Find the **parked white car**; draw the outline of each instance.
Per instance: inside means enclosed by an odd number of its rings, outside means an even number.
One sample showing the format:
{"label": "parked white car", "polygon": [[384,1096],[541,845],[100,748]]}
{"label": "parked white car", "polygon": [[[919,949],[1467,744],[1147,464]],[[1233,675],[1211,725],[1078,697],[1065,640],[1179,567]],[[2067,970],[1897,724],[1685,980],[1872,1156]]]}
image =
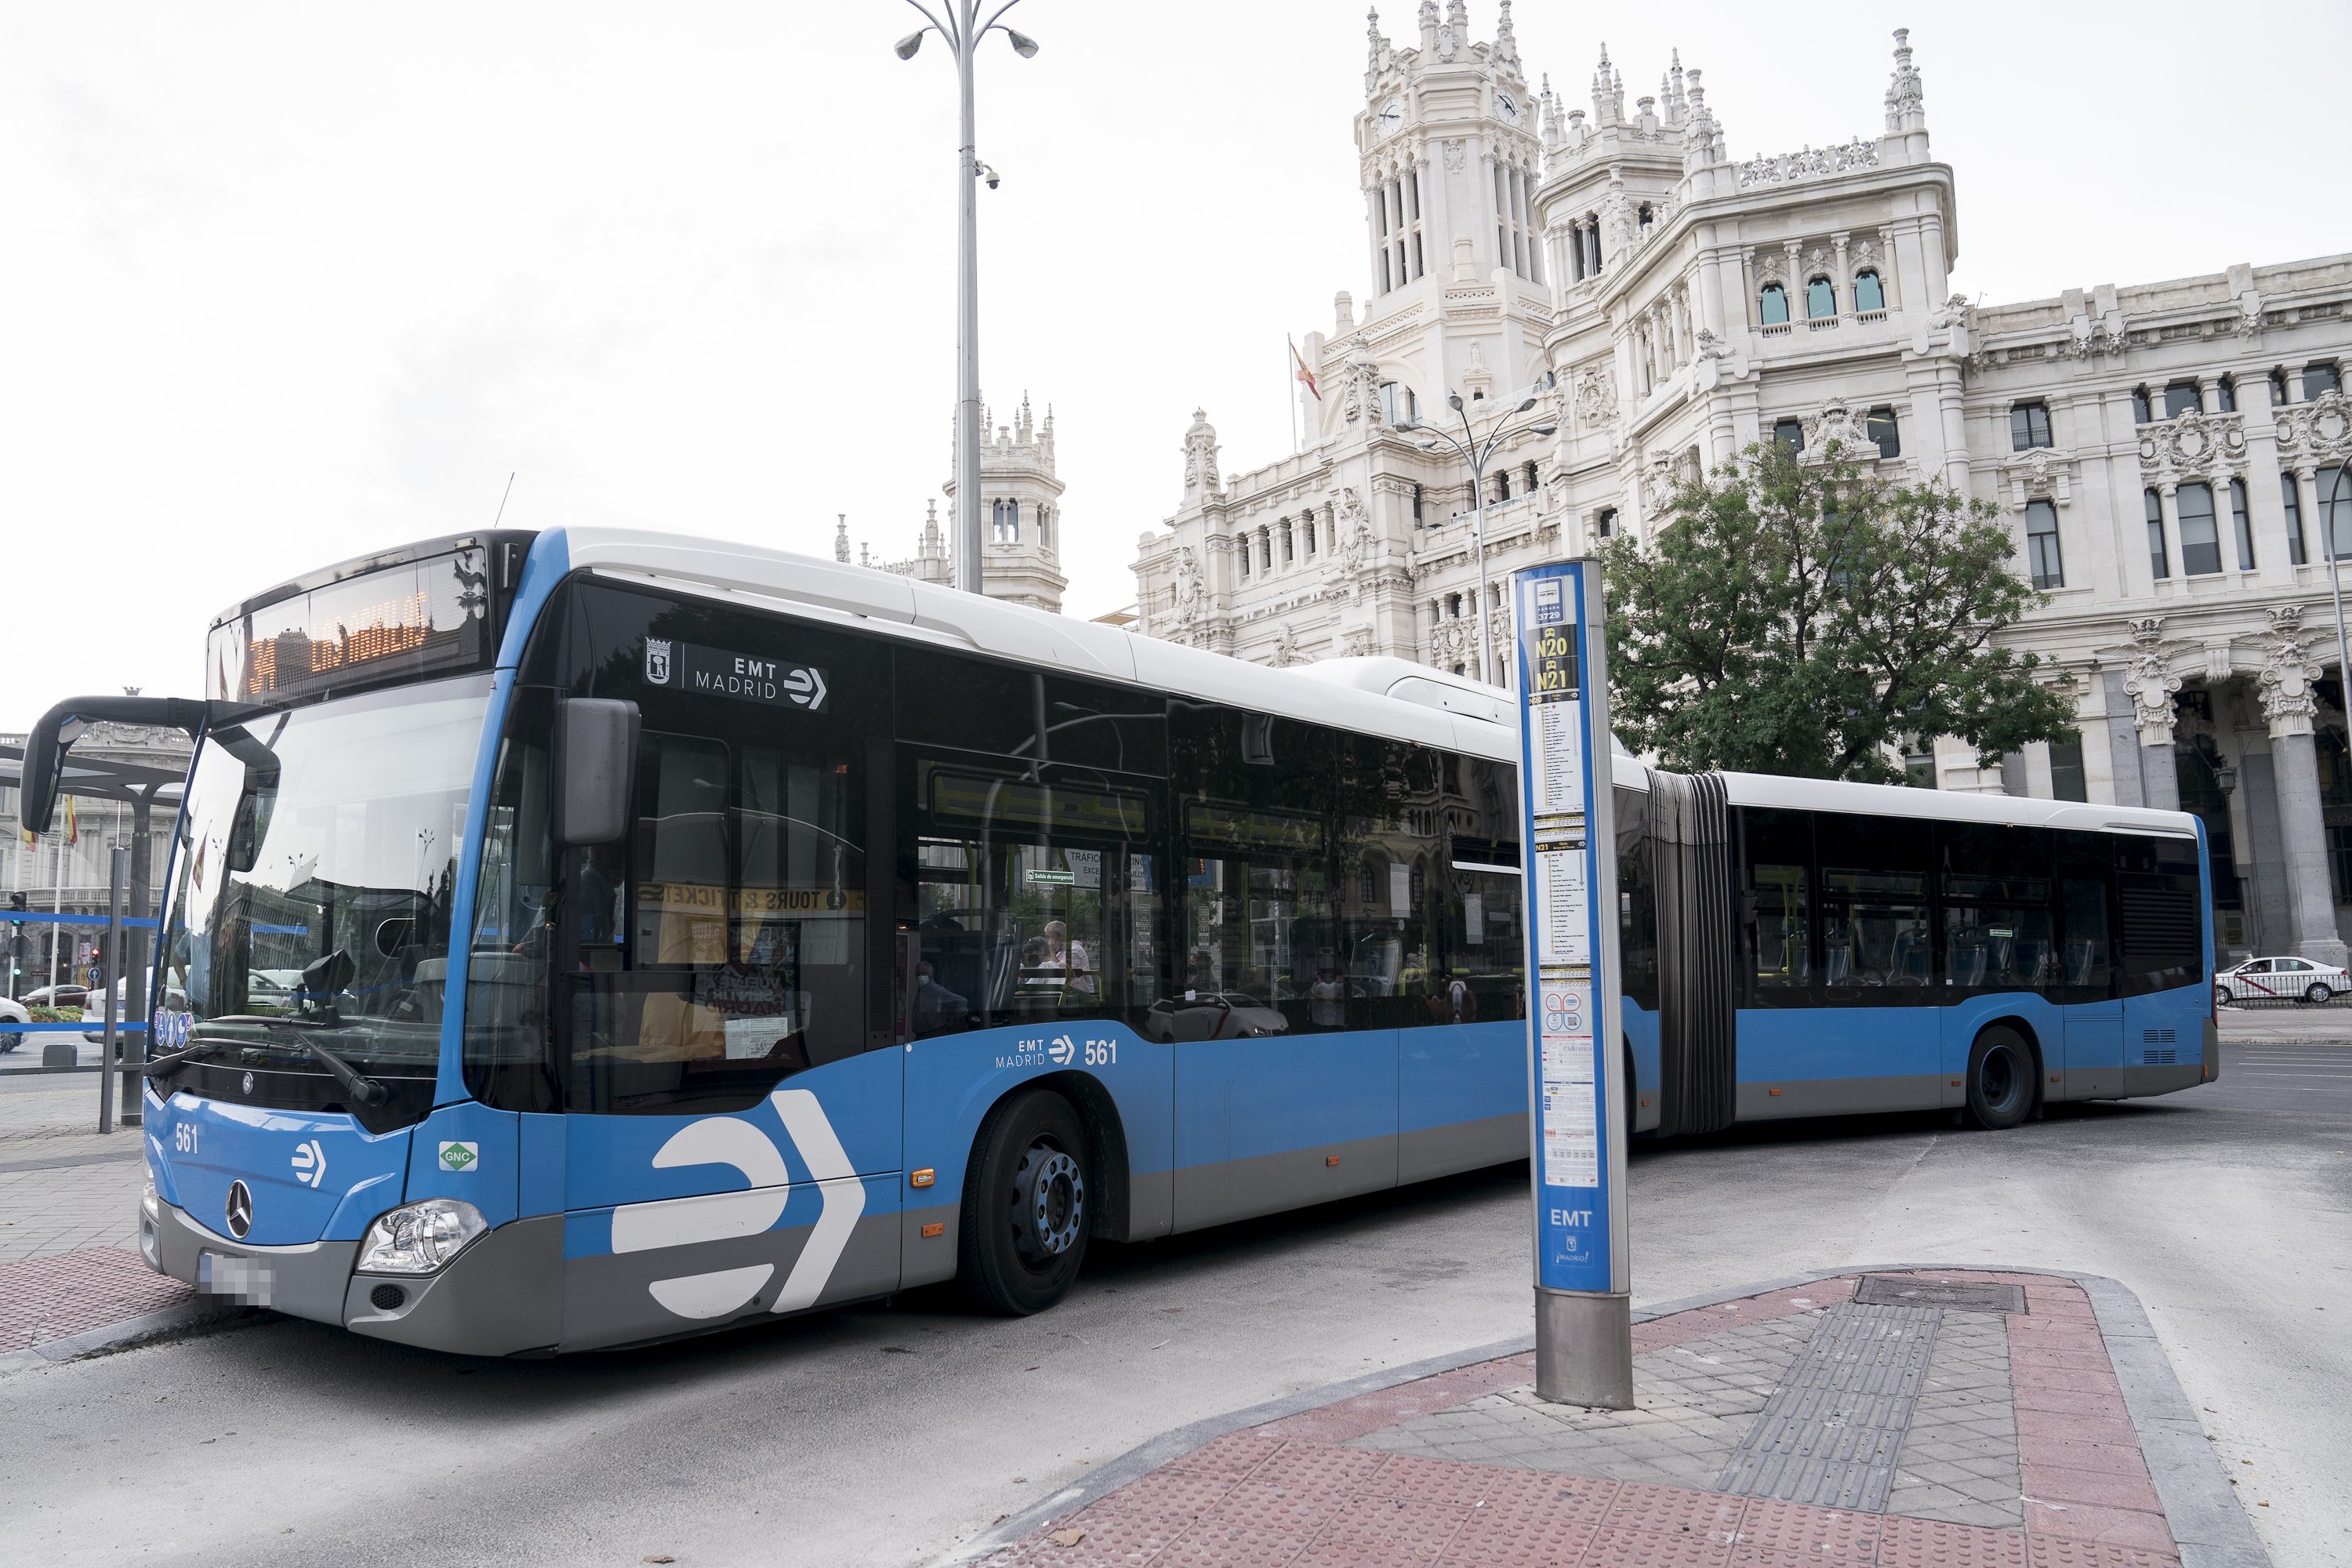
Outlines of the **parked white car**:
{"label": "parked white car", "polygon": [[2257,957],[2216,974],[2216,1002],[2225,1005],[2239,1000],[2283,999],[2318,1004],[2352,990],[2352,977],[2345,969],[2320,964],[2300,957]]}
{"label": "parked white car", "polygon": [[14,1051],[27,1037],[26,1034],[10,1026],[28,1025],[31,1021],[29,1010],[24,1003],[0,996],[0,1055]]}

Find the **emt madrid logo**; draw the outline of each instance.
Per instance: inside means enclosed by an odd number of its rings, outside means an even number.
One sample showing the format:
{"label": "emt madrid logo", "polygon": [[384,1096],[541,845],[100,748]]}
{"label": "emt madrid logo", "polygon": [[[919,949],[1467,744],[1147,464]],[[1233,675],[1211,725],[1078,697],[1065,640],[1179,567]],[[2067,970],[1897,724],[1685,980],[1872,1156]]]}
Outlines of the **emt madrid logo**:
{"label": "emt madrid logo", "polygon": [[461,1173],[470,1170],[478,1164],[479,1156],[478,1142],[441,1142],[438,1146],[438,1163],[445,1171]]}

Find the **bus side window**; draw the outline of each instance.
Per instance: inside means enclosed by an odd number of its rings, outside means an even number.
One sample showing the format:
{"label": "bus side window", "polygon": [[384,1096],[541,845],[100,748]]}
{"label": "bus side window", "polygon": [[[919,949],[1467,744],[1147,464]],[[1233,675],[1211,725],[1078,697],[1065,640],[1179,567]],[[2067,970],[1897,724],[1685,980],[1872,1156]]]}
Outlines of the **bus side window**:
{"label": "bus side window", "polygon": [[2082,998],[2105,997],[2113,994],[2113,971],[2106,889],[2104,880],[2069,877],[2063,881],[2063,950],[2061,984]]}
{"label": "bus side window", "polygon": [[1614,792],[1621,967],[1622,996],[1644,1010],[1654,1012],[1660,1008],[1656,896],[1649,840],[1649,793],[1619,787]]}
{"label": "bus side window", "polygon": [[1927,875],[1933,847],[1928,823],[1916,819],[1822,813],[1815,817],[1821,847],[1824,981],[1827,998],[1833,1005],[1923,1005],[1923,989],[1934,984],[1934,956],[1928,925]]}
{"label": "bus side window", "polygon": [[1811,888],[1813,827],[1811,813],[1751,807],[1743,809],[1744,917],[1752,984],[1759,1003],[1801,1005],[1795,993],[1810,993],[1813,976]]}
{"label": "bus side window", "polygon": [[2203,884],[2199,867],[2199,846],[2191,839],[2117,835],[2115,843],[2117,892],[2121,913],[2124,992],[2134,996],[2186,985],[2201,980]]}
{"label": "bus side window", "polygon": [[1946,986],[1992,990],[2042,989],[2055,984],[2059,960],[2054,949],[2051,905],[2052,838],[2046,829],[2000,825],[1940,823],[1937,828]]}

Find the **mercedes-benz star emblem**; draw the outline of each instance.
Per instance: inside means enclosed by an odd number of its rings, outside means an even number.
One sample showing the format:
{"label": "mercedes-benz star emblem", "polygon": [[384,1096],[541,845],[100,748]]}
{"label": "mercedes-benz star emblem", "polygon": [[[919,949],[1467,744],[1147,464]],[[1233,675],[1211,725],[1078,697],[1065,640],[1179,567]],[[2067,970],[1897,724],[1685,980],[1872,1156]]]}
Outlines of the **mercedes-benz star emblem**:
{"label": "mercedes-benz star emblem", "polygon": [[251,1227],[253,1213],[252,1197],[247,1185],[240,1180],[233,1183],[228,1191],[226,1205],[226,1218],[231,1236],[237,1239],[246,1238]]}
{"label": "mercedes-benz star emblem", "polygon": [[249,1071],[246,1071],[243,1076],[242,1082],[242,1091],[248,1096],[253,1092],[254,1085],[253,1074]]}

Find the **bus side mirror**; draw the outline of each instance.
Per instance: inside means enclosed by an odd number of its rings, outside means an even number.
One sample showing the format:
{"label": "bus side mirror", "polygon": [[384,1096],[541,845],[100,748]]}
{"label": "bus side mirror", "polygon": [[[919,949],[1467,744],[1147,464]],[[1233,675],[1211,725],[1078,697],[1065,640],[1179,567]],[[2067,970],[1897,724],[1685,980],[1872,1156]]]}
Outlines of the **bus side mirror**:
{"label": "bus side mirror", "polygon": [[557,702],[554,723],[553,832],[558,843],[572,847],[605,844],[621,839],[629,828],[640,721],[637,704],[621,700],[571,698]]}

